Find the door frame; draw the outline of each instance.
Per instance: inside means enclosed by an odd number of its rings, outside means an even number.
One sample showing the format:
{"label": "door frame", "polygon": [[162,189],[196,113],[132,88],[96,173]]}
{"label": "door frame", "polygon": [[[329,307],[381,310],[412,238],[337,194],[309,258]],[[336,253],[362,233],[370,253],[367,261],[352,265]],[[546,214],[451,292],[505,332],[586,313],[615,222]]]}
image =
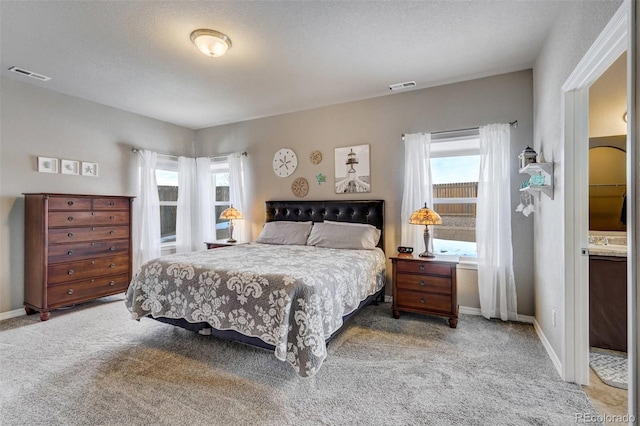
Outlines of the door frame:
{"label": "door frame", "polygon": [[[625,0],[597,39],[562,86],[562,99],[564,151],[565,213],[564,221],[565,233],[565,271],[564,314],[565,322],[562,351],[562,376],[564,380],[585,385],[589,384],[589,327],[588,254],[580,250],[588,248],[588,142],[589,92],[589,88],[611,65],[623,52],[627,51],[627,109],[628,113],[627,150],[627,193],[636,194],[636,152],[632,128],[635,124],[635,103],[633,93],[635,75],[634,28],[636,5],[630,0]],[[635,352],[636,312],[635,288],[636,264],[633,254],[638,241],[635,228],[631,223],[637,219],[635,202],[629,203],[632,197],[628,197],[628,215],[632,220],[628,221],[627,233],[629,242],[628,273],[629,314],[628,321],[630,373],[629,394],[629,413],[637,415],[635,400],[637,385]]]}

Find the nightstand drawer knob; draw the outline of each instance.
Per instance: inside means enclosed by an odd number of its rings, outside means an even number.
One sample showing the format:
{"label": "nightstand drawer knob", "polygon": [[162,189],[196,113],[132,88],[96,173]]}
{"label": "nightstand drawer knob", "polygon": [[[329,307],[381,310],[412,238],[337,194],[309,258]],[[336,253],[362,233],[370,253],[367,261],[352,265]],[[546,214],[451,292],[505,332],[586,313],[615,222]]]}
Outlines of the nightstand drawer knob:
{"label": "nightstand drawer knob", "polygon": [[112,286],[116,285],[115,284],[115,281],[110,281],[109,285]]}
{"label": "nightstand drawer knob", "polygon": [[74,291],[73,289],[69,289],[67,292],[67,294],[71,295],[75,292]]}
{"label": "nightstand drawer knob", "polygon": [[420,301],[423,305],[425,303],[425,299],[423,298],[421,298]]}
{"label": "nightstand drawer knob", "polygon": [[113,246],[112,245],[109,249],[109,251],[114,251],[117,249]]}
{"label": "nightstand drawer knob", "polygon": [[68,221],[72,221],[75,219],[71,216],[69,216],[68,219]]}
{"label": "nightstand drawer knob", "polygon": [[426,285],[424,281],[420,281],[419,284],[419,285],[424,287]]}
{"label": "nightstand drawer knob", "polygon": [[425,266],[424,265],[420,265],[419,268],[420,270],[424,270],[425,268]]}
{"label": "nightstand drawer knob", "polygon": [[75,271],[73,269],[69,269],[68,271],[68,275],[73,275]]}
{"label": "nightstand drawer knob", "polygon": [[115,204],[112,200],[109,204],[109,206],[114,206]]}
{"label": "nightstand drawer knob", "polygon": [[72,250],[69,250],[68,253],[69,256],[73,255],[76,253]]}
{"label": "nightstand drawer knob", "polygon": [[116,231],[113,230],[109,231],[110,236],[111,235],[114,235],[116,233],[114,232]]}
{"label": "nightstand drawer knob", "polygon": [[113,268],[111,269],[115,268],[116,265],[112,263],[112,264],[109,265],[109,268]]}
{"label": "nightstand drawer knob", "polygon": [[110,218],[109,216],[110,220],[114,220],[115,218],[115,216],[110,216]]}
{"label": "nightstand drawer knob", "polygon": [[68,233],[68,237],[71,238],[75,237],[74,236],[74,234],[72,233]]}
{"label": "nightstand drawer knob", "polygon": [[72,201],[68,201],[68,206],[73,206],[74,202]]}

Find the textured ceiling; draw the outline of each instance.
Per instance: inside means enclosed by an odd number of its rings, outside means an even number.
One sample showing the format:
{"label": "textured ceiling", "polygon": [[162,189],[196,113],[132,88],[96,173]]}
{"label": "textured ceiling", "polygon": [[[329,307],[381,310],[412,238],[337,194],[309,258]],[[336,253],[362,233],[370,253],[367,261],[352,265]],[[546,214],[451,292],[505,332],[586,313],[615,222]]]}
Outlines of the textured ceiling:
{"label": "textured ceiling", "polygon": [[[453,82],[530,68],[562,5],[562,1],[501,0],[483,1],[274,1],[4,1],[0,2],[0,57],[3,76],[194,129],[390,94],[388,85],[415,79],[418,89]],[[234,45],[223,58],[210,58],[201,54],[190,41],[189,34],[200,27],[226,32]],[[52,77],[49,82],[41,82],[6,71],[12,65]]]}

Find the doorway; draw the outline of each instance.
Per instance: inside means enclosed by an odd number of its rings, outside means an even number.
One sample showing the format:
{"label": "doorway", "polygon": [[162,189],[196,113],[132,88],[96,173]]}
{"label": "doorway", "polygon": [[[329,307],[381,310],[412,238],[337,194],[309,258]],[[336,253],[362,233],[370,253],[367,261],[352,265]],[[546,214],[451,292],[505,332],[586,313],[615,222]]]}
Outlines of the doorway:
{"label": "doorway", "polygon": [[[562,358],[562,375],[565,380],[588,386],[590,380],[589,353],[589,209],[588,165],[589,157],[589,89],[624,52],[631,51],[632,17],[635,8],[630,1],[625,1],[562,87],[563,97],[565,156],[565,168],[563,177],[565,185],[565,282],[564,316],[566,320],[564,331]],[[630,415],[638,415],[635,401],[637,390],[635,347],[636,343],[635,334],[636,303],[634,286],[630,284],[627,288],[630,304],[628,325],[629,333],[629,378],[628,411]],[[628,161],[626,177],[627,191],[635,193],[636,184],[632,177],[637,173],[634,161]],[[634,284],[636,275],[635,261],[632,257],[627,270],[628,282]],[[627,208],[629,217],[636,217],[636,204],[631,196]],[[626,147],[629,158],[635,158],[635,148],[630,143],[630,137],[626,137]],[[628,245],[634,250],[638,242],[628,234]],[[635,105],[628,101],[627,108],[629,116],[633,117]],[[626,94],[631,93],[631,83],[627,82]],[[633,61],[629,61],[629,69],[634,70]]]}

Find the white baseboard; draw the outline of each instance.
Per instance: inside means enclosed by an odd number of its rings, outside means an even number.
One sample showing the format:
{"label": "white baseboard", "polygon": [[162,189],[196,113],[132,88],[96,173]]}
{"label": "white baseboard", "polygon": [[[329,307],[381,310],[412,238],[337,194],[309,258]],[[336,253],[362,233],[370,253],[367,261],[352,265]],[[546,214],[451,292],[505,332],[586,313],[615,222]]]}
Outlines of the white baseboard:
{"label": "white baseboard", "polygon": [[24,308],[20,308],[22,309],[17,309],[12,311],[4,312],[0,313],[0,321],[20,316],[25,315],[26,315]]}
{"label": "white baseboard", "polygon": [[390,295],[385,295],[384,301],[390,303],[392,302],[392,296]]}
{"label": "white baseboard", "polygon": [[[481,309],[479,308],[464,306],[459,306],[459,313],[463,314],[479,316],[482,316]],[[535,319],[534,317],[526,315],[518,314],[518,317],[517,321],[520,322],[532,324],[534,323]]]}
{"label": "white baseboard", "polygon": [[541,328],[536,320],[534,318],[534,328],[539,338],[547,352],[550,358],[560,377],[562,377],[562,366],[561,362],[559,358],[555,352],[552,347]]}

